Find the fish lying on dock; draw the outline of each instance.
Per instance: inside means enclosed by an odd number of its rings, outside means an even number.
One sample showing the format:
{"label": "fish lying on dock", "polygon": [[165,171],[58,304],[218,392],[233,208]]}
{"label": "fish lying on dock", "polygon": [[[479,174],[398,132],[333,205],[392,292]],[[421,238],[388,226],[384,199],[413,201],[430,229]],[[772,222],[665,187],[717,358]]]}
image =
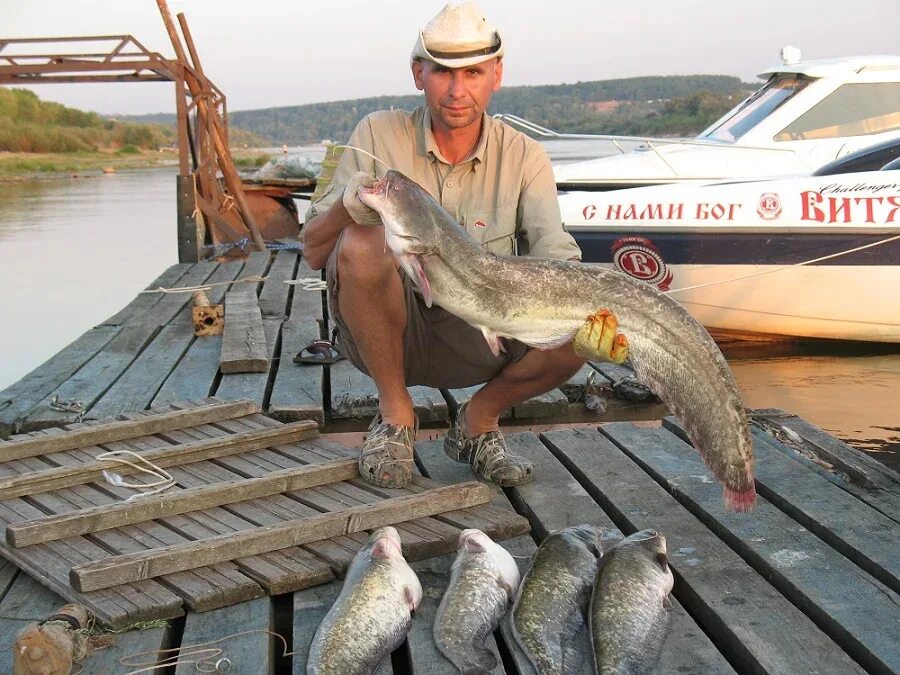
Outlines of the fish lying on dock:
{"label": "fish lying on dock", "polygon": [[531,569],[526,573],[512,611],[513,634],[540,675],[557,675],[589,672],[591,660],[587,617],[588,605],[602,553],[603,541],[601,529],[588,525],[581,525],[562,529],[547,536],[533,556]]}
{"label": "fish lying on dock", "polygon": [[373,532],[367,543],[356,555],[350,565],[340,594],[318,628],[312,642],[307,663],[307,672],[311,675],[366,675],[373,672],[384,658],[403,642],[411,626],[412,615],[422,598],[422,590],[419,580],[402,555],[399,534],[394,527],[385,527]]}
{"label": "fish lying on dock", "polygon": [[452,568],[450,581],[437,612],[433,628],[434,639],[440,651],[463,673],[489,672],[498,665],[495,655],[484,646],[485,639],[499,624],[518,589],[520,577],[515,561],[507,551],[478,529],[467,529],[460,534],[458,554]]}
{"label": "fish lying on dock", "polygon": [[652,672],[658,661],[669,624],[671,603],[667,598],[673,587],[673,575],[668,565],[665,537],[653,530],[643,530],[625,538],[605,554],[601,562],[591,601],[590,624],[597,675],[639,675]]}
{"label": "fish lying on dock", "polygon": [[[496,350],[502,337],[513,338],[533,347],[548,349],[582,337],[608,310],[616,316],[637,377],[654,391],[678,419],[708,466],[725,487],[724,502],[729,511],[750,511],[755,503],[752,448],[747,417],[729,367],[711,336],[679,303],[647,284],[612,270],[563,261],[511,256],[498,256],[483,249],[425,189],[393,169],[371,187],[360,187],[358,198],[379,213],[384,224],[386,243],[407,273],[415,280],[427,305],[433,302],[482,330],[488,343]],[[624,346],[618,337],[613,349]]]}

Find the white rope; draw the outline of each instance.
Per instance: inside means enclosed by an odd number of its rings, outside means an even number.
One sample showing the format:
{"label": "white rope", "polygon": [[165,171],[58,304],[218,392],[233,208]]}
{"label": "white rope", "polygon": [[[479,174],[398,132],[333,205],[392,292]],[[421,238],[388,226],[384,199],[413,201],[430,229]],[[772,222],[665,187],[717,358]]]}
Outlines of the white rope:
{"label": "white rope", "polygon": [[223,286],[240,283],[258,283],[263,282],[269,279],[267,276],[254,275],[232,281],[218,282],[200,286],[178,287],[171,288],[159,287],[155,289],[144,290],[140,294],[157,293],[183,293],[208,290],[214,287]]}
{"label": "white rope", "polygon": [[[139,454],[130,450],[118,450],[100,453],[94,458],[100,460],[110,460],[128,466],[141,473],[155,477],[157,480],[147,483],[129,483],[119,474],[105,469],[101,471],[105,481],[113,486],[141,490],[148,488],[156,488],[151,490],[140,492],[127,498],[123,503],[128,503],[138,498],[161,493],[176,484],[174,478],[166,471]],[[133,457],[146,466],[141,466],[124,458],[126,456]]]}
{"label": "white rope", "polygon": [[327,282],[317,277],[302,277],[292,280],[285,280],[283,283],[290,285],[294,285],[302,287],[303,290],[312,291],[321,291],[327,289]]}
{"label": "white rope", "polygon": [[739,280],[761,276],[774,273],[831,259],[894,241],[900,239],[900,234],[882,240],[818,258],[772,269],[765,270],[736,277],[729,279],[716,281],[665,291],[667,293],[674,293],[728,283]]}
{"label": "white rope", "polygon": [[[224,649],[209,647],[225,640],[243,635],[255,633],[264,633],[278,638],[283,646],[282,658],[296,654],[288,650],[287,640],[279,633],[264,629],[255,629],[231,634],[212,641],[175,648],[143,651],[121,657],[118,662],[124,667],[138,667],[138,669],[129,671],[124,675],[134,675],[180,664],[194,664],[194,669],[199,672],[222,673],[230,671],[232,664]],[[138,657],[149,657],[150,659],[141,661]]]}

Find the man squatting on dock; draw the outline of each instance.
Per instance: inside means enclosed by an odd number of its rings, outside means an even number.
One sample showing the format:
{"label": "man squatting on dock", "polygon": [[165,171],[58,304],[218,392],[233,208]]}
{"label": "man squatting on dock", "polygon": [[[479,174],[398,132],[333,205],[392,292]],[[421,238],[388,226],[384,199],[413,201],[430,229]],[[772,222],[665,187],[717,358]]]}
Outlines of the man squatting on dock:
{"label": "man squatting on dock", "polygon": [[[480,477],[506,486],[527,483],[535,477],[533,464],[509,451],[498,425],[502,411],[566,382],[584,363],[569,344],[544,352],[515,341],[504,340],[505,351],[494,357],[481,331],[436,306],[427,308],[413,283],[386,247],[380,216],[357,198],[359,185],[371,185],[387,169],[361,153],[346,148],[327,192],[309,208],[304,229],[304,255],[313,269],[325,268],[331,313],[337,328],[337,348],[358,368],[372,377],[378,389],[380,412],[373,421],[358,460],[361,477],[383,487],[400,487],[410,482],[417,421],[406,386],[425,385],[437,388],[460,388],[487,382],[461,409],[444,442],[445,452],[457,461],[468,461]],[[580,249],[562,226],[554,178],[548,157],[538,143],[485,114],[492,96],[501,86],[504,47],[501,37],[473,2],[458,6],[446,5],[418,35],[410,61],[416,88],[425,92],[425,105],[413,111],[379,111],[366,116],[356,127],[348,143],[371,153],[420,184],[488,250],[501,255],[519,254],[580,261]]]}

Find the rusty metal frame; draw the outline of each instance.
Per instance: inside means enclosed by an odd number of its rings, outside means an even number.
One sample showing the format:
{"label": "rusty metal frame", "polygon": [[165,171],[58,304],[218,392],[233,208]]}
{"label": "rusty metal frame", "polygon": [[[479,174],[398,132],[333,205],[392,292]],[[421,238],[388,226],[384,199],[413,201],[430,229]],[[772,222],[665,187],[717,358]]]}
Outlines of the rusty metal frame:
{"label": "rusty metal frame", "polygon": [[[232,193],[243,204],[242,190],[227,147],[228,129],[226,96],[203,73],[183,15],[178,15],[193,62],[188,61],[179,42],[176,47],[178,58],[173,60],[151,51],[131,35],[0,38],[0,85],[32,85],[48,83],[119,82],[174,82],[176,92],[176,127],[179,151],[178,227],[179,257],[182,261],[197,260],[208,227],[217,236],[237,241],[243,237],[235,230],[235,224],[223,217],[224,206],[233,211],[233,200],[225,194],[217,176],[217,167],[222,168]],[[256,234],[257,246],[264,246],[250,215],[242,208],[237,226],[249,223],[248,234]],[[89,44],[91,51],[71,54],[64,49],[71,43]],[[167,26],[172,26],[164,0],[158,0]],[[38,53],[29,53],[25,46],[37,46]],[[97,43],[113,44],[105,52],[103,46],[93,47]]]}

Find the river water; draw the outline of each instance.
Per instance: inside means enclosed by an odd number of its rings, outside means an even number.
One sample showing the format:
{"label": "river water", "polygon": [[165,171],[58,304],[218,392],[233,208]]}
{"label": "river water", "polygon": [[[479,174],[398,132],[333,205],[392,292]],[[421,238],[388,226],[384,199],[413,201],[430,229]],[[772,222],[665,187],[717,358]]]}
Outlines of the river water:
{"label": "river water", "polygon": [[[175,169],[125,172],[89,177],[0,184],[0,315],[4,327],[0,334],[0,389],[19,379],[85,331],[114,313],[168,266],[176,262]],[[755,347],[752,351],[732,350],[727,355],[748,407],[773,407],[797,414],[893,466],[900,469],[900,346],[837,345],[826,346]]]}

